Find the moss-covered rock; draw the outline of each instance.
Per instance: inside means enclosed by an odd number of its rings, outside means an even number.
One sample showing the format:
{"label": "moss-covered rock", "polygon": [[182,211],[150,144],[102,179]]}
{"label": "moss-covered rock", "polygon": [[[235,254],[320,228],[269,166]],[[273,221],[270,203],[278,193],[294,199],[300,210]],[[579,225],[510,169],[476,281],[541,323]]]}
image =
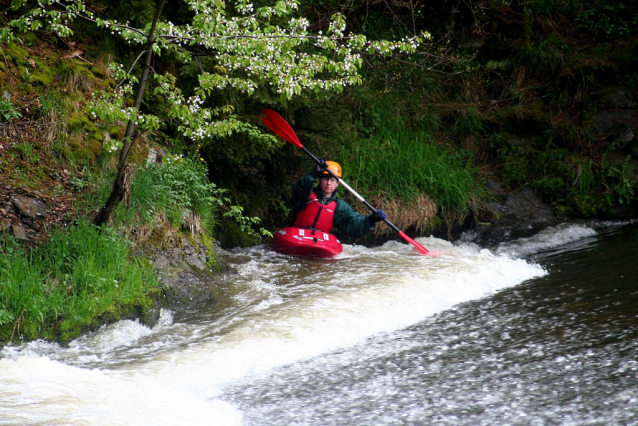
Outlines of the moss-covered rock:
{"label": "moss-covered rock", "polygon": [[106,75],[104,71],[100,68],[96,66],[92,66],[90,69],[90,72],[95,76],[99,78],[103,78],[107,76]]}
{"label": "moss-covered rock", "polygon": [[29,52],[25,49],[20,46],[16,43],[8,43],[3,49],[6,56],[8,56],[16,66],[20,65],[24,66],[28,64],[27,59],[29,56]]}
{"label": "moss-covered rock", "polygon": [[108,135],[112,138],[119,138],[119,137],[124,135],[125,127],[123,126],[113,126],[108,129]]}
{"label": "moss-covered rock", "polygon": [[32,46],[36,44],[38,40],[37,36],[34,32],[30,31],[27,32],[20,35],[20,39],[28,46]]}
{"label": "moss-covered rock", "polygon": [[66,121],[70,131],[77,130],[82,130],[89,133],[102,133],[88,115],[82,114],[73,116]]}

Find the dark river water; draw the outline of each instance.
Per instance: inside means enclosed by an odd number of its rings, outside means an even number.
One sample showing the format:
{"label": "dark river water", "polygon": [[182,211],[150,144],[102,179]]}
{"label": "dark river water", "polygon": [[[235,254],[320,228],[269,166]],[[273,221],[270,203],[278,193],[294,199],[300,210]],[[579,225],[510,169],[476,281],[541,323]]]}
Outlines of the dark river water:
{"label": "dark river water", "polygon": [[126,320],[84,337],[64,348],[40,341],[0,351],[0,425],[148,425],[229,425],[638,425],[638,226],[632,223],[565,224],[487,251],[468,243],[454,244],[431,238],[418,240],[427,247],[445,252],[439,259],[422,256],[405,244],[394,241],[373,249],[348,245],[339,259],[331,262],[303,260],[270,253],[262,247],[234,251],[224,255],[237,271],[221,285],[219,302],[186,314],[163,313],[161,322],[152,329]]}

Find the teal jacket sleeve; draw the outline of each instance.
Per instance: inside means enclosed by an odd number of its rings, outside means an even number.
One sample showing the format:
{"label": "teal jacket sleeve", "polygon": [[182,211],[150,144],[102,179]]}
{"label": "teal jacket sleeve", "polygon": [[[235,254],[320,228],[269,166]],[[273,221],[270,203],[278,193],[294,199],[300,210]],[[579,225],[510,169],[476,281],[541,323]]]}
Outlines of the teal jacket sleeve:
{"label": "teal jacket sleeve", "polygon": [[293,184],[292,195],[292,202],[293,208],[295,212],[302,210],[309,200],[309,198],[314,186],[316,178],[312,174],[308,173],[300,178],[298,181]]}
{"label": "teal jacket sleeve", "polygon": [[333,224],[338,230],[355,238],[362,236],[369,232],[374,230],[375,224],[372,220],[372,215],[364,216],[355,211],[344,201],[340,199],[337,199],[338,205],[333,220]]}

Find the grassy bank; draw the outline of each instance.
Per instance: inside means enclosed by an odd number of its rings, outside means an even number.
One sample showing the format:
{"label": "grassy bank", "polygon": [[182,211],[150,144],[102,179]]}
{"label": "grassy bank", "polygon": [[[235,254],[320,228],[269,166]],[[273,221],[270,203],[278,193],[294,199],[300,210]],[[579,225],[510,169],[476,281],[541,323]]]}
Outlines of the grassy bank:
{"label": "grassy bank", "polygon": [[431,131],[421,126],[409,126],[390,104],[377,117],[373,131],[368,135],[357,133],[353,141],[340,151],[339,160],[347,171],[348,179],[356,183],[368,197],[393,215],[402,226],[412,227],[421,232],[431,232],[433,228],[442,225],[441,220],[449,229],[462,222],[463,218],[484,199],[485,195],[481,179],[475,166],[470,152],[437,144]]}
{"label": "grassy bank", "polygon": [[[83,331],[109,321],[132,316],[144,318],[162,292],[150,261],[131,254],[132,250],[148,245],[158,248],[171,248],[184,238],[191,239],[195,245],[202,243],[208,248],[210,269],[215,269],[216,261],[212,246],[215,229],[226,220],[231,221],[244,236],[258,241],[259,235],[251,229],[256,219],[243,216],[241,207],[228,204],[223,191],[207,180],[205,165],[200,160],[179,155],[166,155],[161,162],[133,167],[129,197],[115,212],[111,226],[97,229],[85,219],[78,219],[76,225],[54,230],[46,235],[41,244],[32,247],[4,233],[0,239],[0,342],[40,339],[68,341]],[[84,192],[76,194],[76,202],[85,211],[94,210],[108,193],[111,174],[106,166],[85,174]]]}
{"label": "grassy bank", "polygon": [[67,341],[79,335],[82,331],[109,321],[117,320],[124,316],[144,317],[148,308],[154,306],[153,297],[158,295],[159,289],[150,264],[131,256],[126,239],[111,228],[96,229],[86,222],[82,221],[69,229],[54,231],[46,242],[36,249],[27,249],[12,237],[5,234],[0,236],[0,326],[0,343],[41,338],[52,340]]}

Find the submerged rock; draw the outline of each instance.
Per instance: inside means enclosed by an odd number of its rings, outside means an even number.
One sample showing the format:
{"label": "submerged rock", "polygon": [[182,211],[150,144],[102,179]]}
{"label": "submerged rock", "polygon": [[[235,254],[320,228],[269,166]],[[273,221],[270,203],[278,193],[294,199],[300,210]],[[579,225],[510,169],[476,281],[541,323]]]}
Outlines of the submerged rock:
{"label": "submerged rock", "polygon": [[546,204],[529,188],[525,188],[508,194],[502,194],[502,200],[487,204],[494,218],[493,222],[477,224],[472,241],[484,247],[491,247],[506,241],[530,236],[536,233],[555,222],[551,207]]}

